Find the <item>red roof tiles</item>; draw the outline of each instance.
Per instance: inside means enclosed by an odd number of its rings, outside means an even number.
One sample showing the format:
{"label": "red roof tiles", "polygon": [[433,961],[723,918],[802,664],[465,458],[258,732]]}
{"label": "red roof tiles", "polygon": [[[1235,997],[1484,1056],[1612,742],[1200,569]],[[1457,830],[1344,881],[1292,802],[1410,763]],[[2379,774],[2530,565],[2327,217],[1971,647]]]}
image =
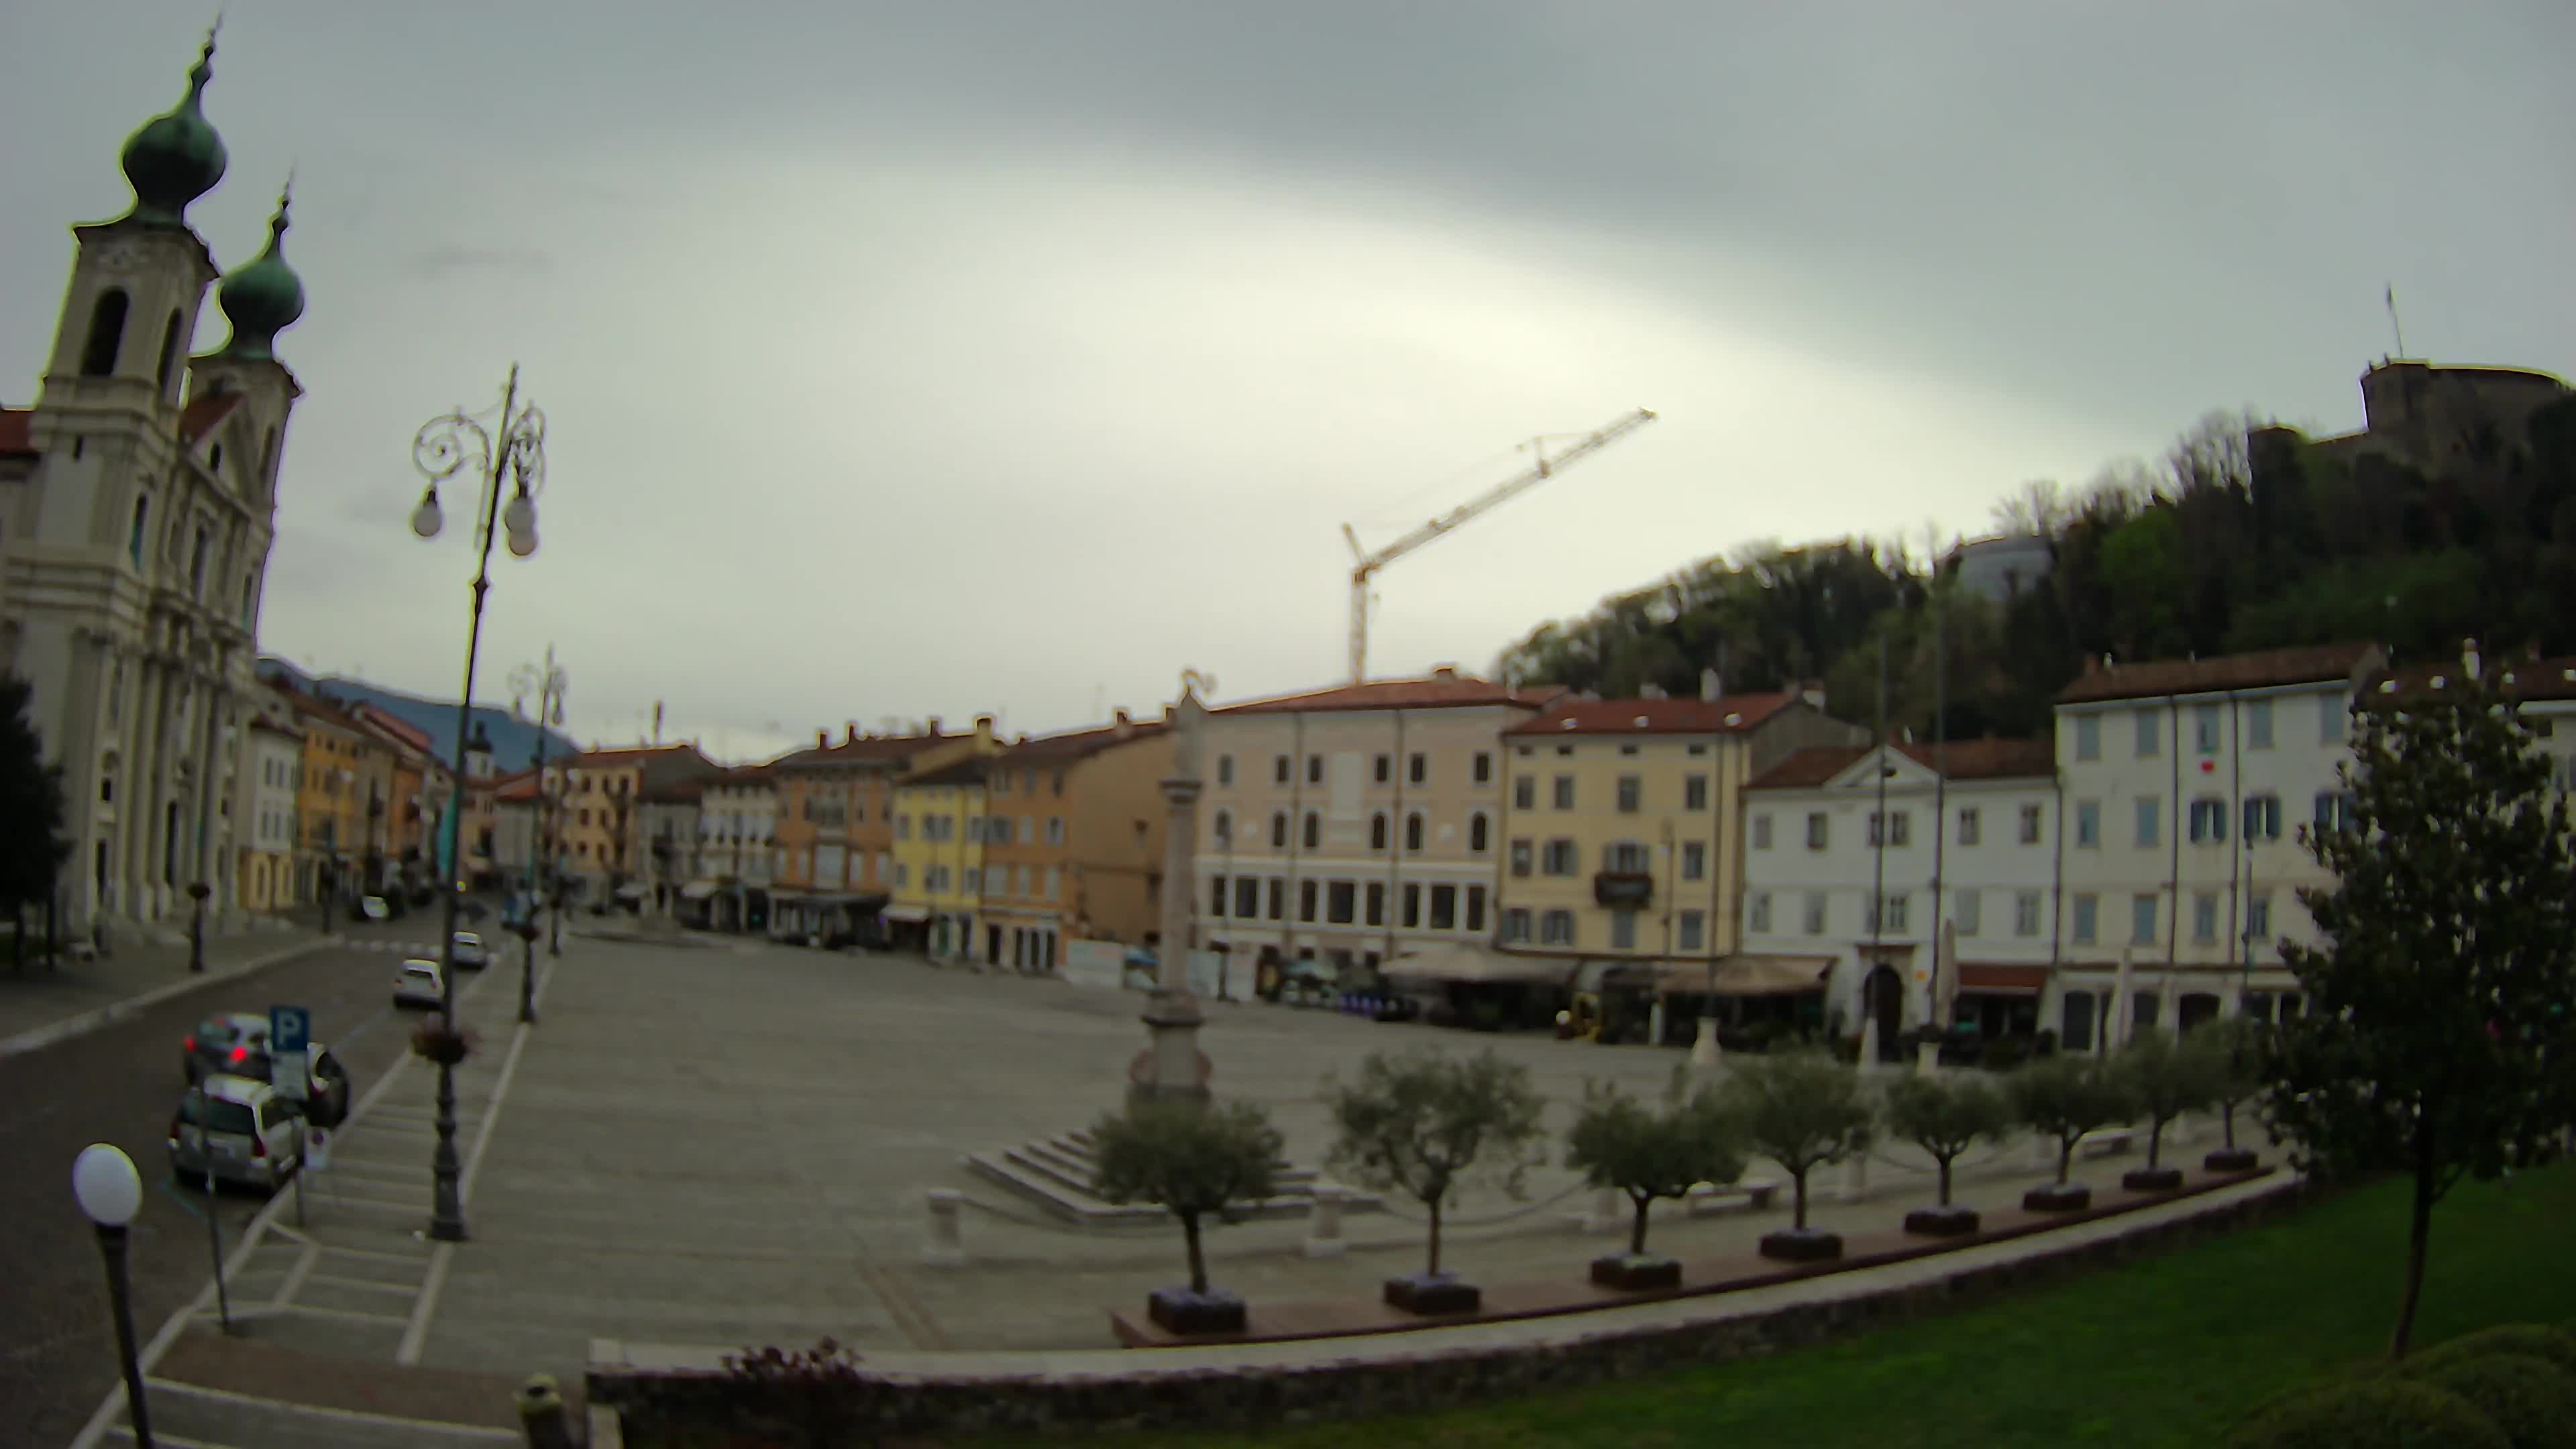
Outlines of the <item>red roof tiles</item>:
{"label": "red roof tiles", "polygon": [[[2526,655],[2520,659],[2488,656],[2480,663],[2491,687],[2505,698],[2520,701],[2576,701],[2576,656],[2535,659]],[[2465,662],[2457,658],[2437,663],[2405,666],[2378,672],[2367,681],[2363,695],[2365,702],[2414,696],[2440,688],[2454,687],[2466,672]]]}
{"label": "red roof tiles", "polygon": [[2057,704],[2079,704],[2348,680],[2379,661],[2378,647],[2369,643],[2348,642],[2313,646],[2301,646],[2197,659],[2166,659],[2123,664],[2087,656],[2084,673],[2056,696]]}
{"label": "red roof tiles", "polygon": [[1715,701],[1663,698],[1560,700],[1537,717],[1503,731],[1507,737],[1572,734],[1710,734],[1748,730],[1758,726],[1801,698],[1792,691],[1732,696]]}
{"label": "red roof tiles", "polygon": [[1212,714],[1226,715],[1446,708],[1505,705],[1539,708],[1569,692],[1564,685],[1518,687],[1448,671],[1421,678],[1380,680],[1246,702],[1211,710]]}
{"label": "red roof tiles", "polygon": [[1013,744],[994,758],[1005,767],[1061,764],[1077,761],[1114,745],[1167,736],[1169,727],[1162,719],[1099,726],[1026,739]]}
{"label": "red roof tiles", "polygon": [[182,411],[179,430],[183,443],[192,445],[199,441],[245,400],[239,393],[223,393],[209,396],[192,397]]}
{"label": "red roof tiles", "polygon": [[[1946,768],[1946,777],[1954,781],[2053,777],[2055,770],[2053,736],[2034,739],[1980,739],[1951,742],[1941,745],[1919,742],[1894,744],[1897,752],[1930,768]],[[1793,753],[1746,783],[1746,789],[1814,788],[1824,785],[1876,751],[1874,745],[1813,747]]]}

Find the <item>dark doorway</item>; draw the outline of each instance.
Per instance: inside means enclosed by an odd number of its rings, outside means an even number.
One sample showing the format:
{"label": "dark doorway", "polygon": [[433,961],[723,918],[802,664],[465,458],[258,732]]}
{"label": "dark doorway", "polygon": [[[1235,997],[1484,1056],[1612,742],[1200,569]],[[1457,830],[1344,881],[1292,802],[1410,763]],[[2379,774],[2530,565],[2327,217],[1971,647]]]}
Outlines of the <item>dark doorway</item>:
{"label": "dark doorway", "polygon": [[1891,965],[1880,964],[1871,971],[1863,983],[1863,1011],[1866,1018],[1876,1020],[1878,1031],[1878,1059],[1882,1062],[1899,1061],[1903,998],[1903,979]]}

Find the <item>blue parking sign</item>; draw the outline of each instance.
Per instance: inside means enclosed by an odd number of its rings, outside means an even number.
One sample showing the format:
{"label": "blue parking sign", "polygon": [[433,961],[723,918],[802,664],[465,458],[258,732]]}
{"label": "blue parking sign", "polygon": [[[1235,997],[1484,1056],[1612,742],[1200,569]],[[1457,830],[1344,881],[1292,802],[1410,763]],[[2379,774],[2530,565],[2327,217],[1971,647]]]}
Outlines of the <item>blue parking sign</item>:
{"label": "blue parking sign", "polygon": [[273,1055],[303,1054],[309,1048],[310,1016],[307,1009],[299,1006],[273,1005],[269,1011],[271,1051]]}

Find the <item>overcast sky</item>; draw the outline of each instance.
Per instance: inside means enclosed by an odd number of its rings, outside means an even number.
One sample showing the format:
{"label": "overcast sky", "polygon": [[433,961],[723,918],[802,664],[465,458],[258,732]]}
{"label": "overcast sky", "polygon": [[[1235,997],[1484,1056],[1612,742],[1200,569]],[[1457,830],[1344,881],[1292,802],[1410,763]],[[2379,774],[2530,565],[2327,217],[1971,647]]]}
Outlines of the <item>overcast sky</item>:
{"label": "overcast sky", "polygon": [[[1980,527],[1998,494],[2157,450],[2207,408],[2246,405],[2331,431],[2359,424],[2358,372],[2394,347],[2382,287],[2394,283],[2410,352],[2440,360],[2576,368],[2566,240],[2576,234],[2576,9],[2559,0],[2275,0],[1614,3],[1037,0],[930,4],[229,0],[207,108],[231,150],[230,176],[191,216],[227,268],[248,260],[287,167],[298,167],[290,251],[310,303],[279,349],[307,389],[288,447],[262,645],[308,665],[451,698],[461,675],[470,557],[459,527],[432,547],[407,535],[413,430],[450,406],[493,404],[513,359],[551,422],[539,555],[497,559],[478,699],[552,640],[572,675],[571,728],[585,739],[633,740],[659,698],[671,732],[740,758],[855,718],[993,713],[1031,733],[1161,704],[1193,664],[1232,697],[1334,683],[1344,669],[1348,521],[1372,547],[1524,467],[1516,439],[1589,431],[1642,404],[1662,420],[1384,573],[1371,673],[1482,666],[1528,628],[1750,539]],[[118,145],[178,96],[212,6],[29,0],[0,17],[0,117],[13,187],[0,216],[0,400],[32,399],[71,255],[67,226],[123,211]],[[224,336],[210,293],[199,347]]]}

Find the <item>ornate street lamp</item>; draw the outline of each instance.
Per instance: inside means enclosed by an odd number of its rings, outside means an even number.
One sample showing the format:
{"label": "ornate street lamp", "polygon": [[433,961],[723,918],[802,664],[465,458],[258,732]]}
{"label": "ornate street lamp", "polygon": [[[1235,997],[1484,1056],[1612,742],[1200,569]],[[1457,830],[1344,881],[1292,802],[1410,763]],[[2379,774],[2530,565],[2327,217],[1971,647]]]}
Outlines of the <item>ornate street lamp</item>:
{"label": "ornate street lamp", "polygon": [[141,1449],[152,1449],[154,1442],[149,1423],[147,1399],[135,1340],[127,1265],[128,1227],[142,1205],[143,1187],[134,1164],[120,1148],[102,1142],[83,1149],[73,1165],[73,1189],[80,1208],[93,1223],[106,1266],[111,1307],[133,1441]]}
{"label": "ornate street lamp", "polygon": [[[476,572],[470,584],[471,606],[467,653],[456,729],[449,819],[461,822],[464,810],[473,686],[489,579],[489,561],[496,530],[506,530],[510,555],[525,559],[537,549],[535,498],[544,485],[544,414],[517,393],[518,368],[512,365],[496,421],[457,410],[430,421],[418,431],[413,447],[414,465],[428,482],[410,521],[413,532],[422,539],[436,538],[443,525],[438,486],[470,468],[481,491],[475,517]],[[431,1240],[455,1242],[467,1239],[460,1192],[461,1167],[454,1141],[456,1127],[452,1052],[440,1054],[436,1104]],[[446,890],[440,952],[442,988],[439,1025],[444,1036],[454,1036],[452,989],[459,894]]]}

